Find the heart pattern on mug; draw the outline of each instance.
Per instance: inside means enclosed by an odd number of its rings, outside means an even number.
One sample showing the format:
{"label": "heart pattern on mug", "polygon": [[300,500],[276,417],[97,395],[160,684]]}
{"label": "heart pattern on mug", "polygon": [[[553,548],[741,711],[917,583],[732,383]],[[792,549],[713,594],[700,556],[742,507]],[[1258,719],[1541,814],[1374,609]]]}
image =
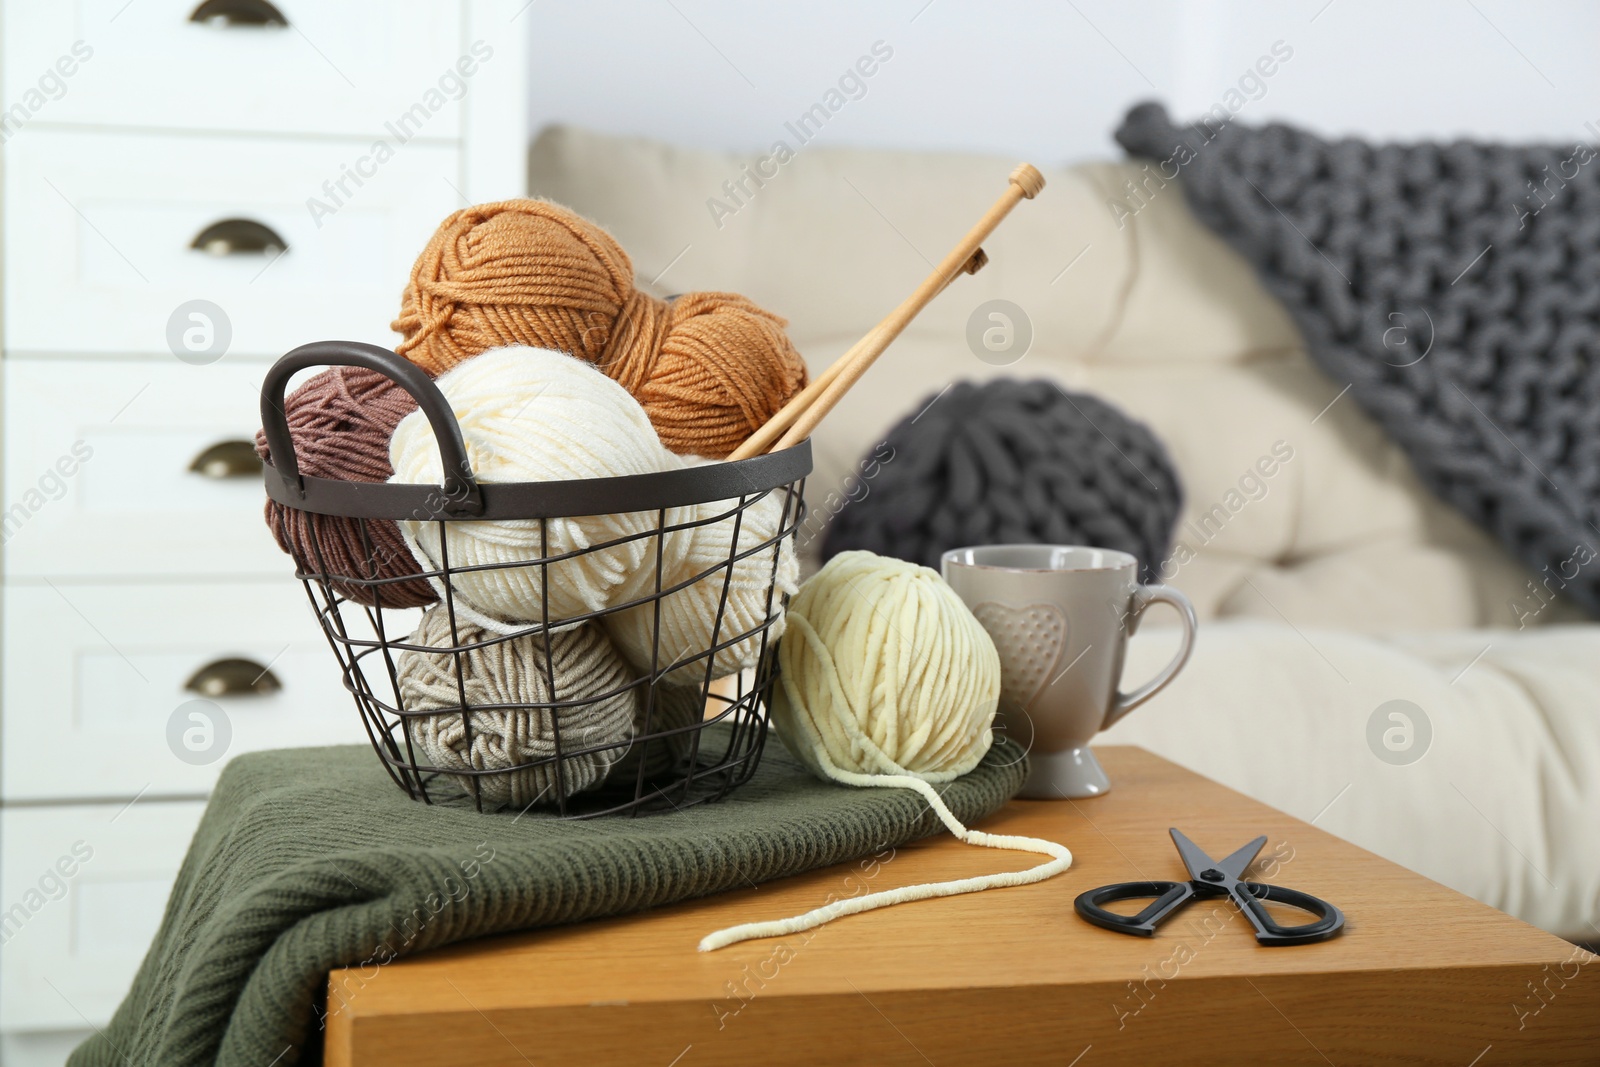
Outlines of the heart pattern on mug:
{"label": "heart pattern on mug", "polygon": [[1001,701],[1003,707],[1026,709],[1051,680],[1051,674],[1067,644],[1068,622],[1063,610],[1054,604],[1038,603],[1020,607],[991,601],[980,603],[972,609],[975,616],[994,641],[1002,664]]}

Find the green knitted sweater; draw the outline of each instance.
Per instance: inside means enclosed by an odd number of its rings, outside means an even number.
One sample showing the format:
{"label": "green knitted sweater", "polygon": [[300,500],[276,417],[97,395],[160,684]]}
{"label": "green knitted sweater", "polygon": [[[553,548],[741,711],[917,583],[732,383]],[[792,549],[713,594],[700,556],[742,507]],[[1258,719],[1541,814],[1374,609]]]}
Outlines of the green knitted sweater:
{"label": "green knitted sweater", "polygon": [[[850,789],[814,779],[773,738],[752,781],[722,801],[673,813],[579,821],[426,806],[406,798],[366,747],[281,750],[239,756],[224,770],[180,870],[155,941],[110,1025],[74,1051],[70,1065],[211,1065],[285,1066],[319,1059],[321,1002],[329,969],[401,956],[478,936],[622,914],[835,864],[928,835],[940,826],[921,798],[905,789]],[[1020,788],[1028,768],[1018,745],[1001,739],[977,769],[947,787],[944,797],[958,818],[970,823],[995,812]]]}

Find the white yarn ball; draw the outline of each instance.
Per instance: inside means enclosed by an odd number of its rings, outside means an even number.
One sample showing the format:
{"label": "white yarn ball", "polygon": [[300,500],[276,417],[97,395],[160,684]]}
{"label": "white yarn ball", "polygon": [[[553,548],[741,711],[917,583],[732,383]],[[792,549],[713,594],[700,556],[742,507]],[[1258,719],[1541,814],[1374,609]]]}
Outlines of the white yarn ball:
{"label": "white yarn ball", "polygon": [[[488,351],[462,363],[436,380],[460,424],[471,468],[481,482],[556,481],[654,473],[676,467],[676,458],[663,448],[641,406],[626,391],[591,364],[554,351],[518,346]],[[561,555],[655,529],[656,512],[549,519],[542,554],[540,520],[447,521],[447,548],[459,614],[501,634],[544,619],[540,557]],[[653,565],[654,542],[641,538],[548,565],[549,616],[552,623],[599,610],[618,600],[619,588]],[[431,426],[420,409],[399,422],[389,445],[394,482],[442,484],[442,463]],[[398,525],[425,569],[442,567],[440,522],[404,520]],[[518,563],[530,565],[461,572],[462,567]],[[431,579],[443,597],[442,582]]]}
{"label": "white yarn ball", "polygon": [[[664,675],[671,684],[696,685],[706,680],[707,652],[714,646],[734,642],[716,653],[710,676],[718,679],[756,665],[762,649],[762,624],[773,620],[765,635],[768,648],[784,633],[784,598],[797,592],[799,567],[792,537],[787,536],[775,546],[756,549],[777,534],[784,521],[786,494],[776,489],[745,508],[740,519],[737,499],[699,504],[694,517],[717,520],[670,535],[662,566],[663,590],[701,575],[690,585],[660,598],[660,642],[654,640],[657,626],[655,604],[647,602],[604,617],[614,643],[634,667],[645,672],[684,664]],[[654,573],[629,592],[642,596],[654,591]],[[735,552],[751,554],[733,563],[730,576],[729,558]],[[719,626],[716,618],[726,585],[726,601]],[[791,503],[787,520],[792,526],[796,517]],[[738,519],[737,550],[732,544]],[[652,666],[652,648],[658,653]]]}

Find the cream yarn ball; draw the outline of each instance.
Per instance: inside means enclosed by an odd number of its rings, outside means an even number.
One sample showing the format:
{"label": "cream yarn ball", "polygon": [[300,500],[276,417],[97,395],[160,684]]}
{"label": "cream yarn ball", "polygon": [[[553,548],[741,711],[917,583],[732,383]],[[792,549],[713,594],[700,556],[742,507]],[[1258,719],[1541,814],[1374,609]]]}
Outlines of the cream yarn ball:
{"label": "cream yarn ball", "polygon": [[[477,792],[487,805],[557,804],[562,787],[568,796],[600,786],[610,769],[624,759],[643,711],[642,686],[622,688],[634,679],[601,630],[592,623],[549,634],[550,654],[547,672],[545,634],[503,637],[458,618],[453,641],[449,612],[443,603],[428,608],[409,643],[438,648],[438,652],[403,650],[394,661],[401,706],[406,713],[438,708],[440,713],[406,718],[410,741],[421,750],[417,761],[445,770],[508,771],[500,774],[456,775],[456,780],[469,795]],[[615,746],[562,758],[559,789],[555,762],[511,771],[520,765],[555,756],[555,727],[560,726],[562,754],[608,745]],[[559,709],[493,706],[595,699]],[[462,691],[469,709],[463,722]],[[483,643],[458,654],[452,649]]]}
{"label": "cream yarn ball", "polygon": [[780,679],[770,715],[786,747],[821,778],[852,786],[907,789],[919,793],[952,834],[968,844],[1038,853],[1051,858],[1033,868],[891,889],[842,900],[787,919],[747,923],[714,932],[700,941],[701,952],[753,938],[784,935],[813,928],[843,916],[912,901],[1042,881],[1071,867],[1071,853],[1059,843],[1019,836],[989,834],[964,827],[930,783],[946,783],[975,768],[993,744],[991,725],[1000,693],[1000,660],[992,640],[969,609],[937,573],[925,567],[860,551],[841,552],[802,586],[789,607],[789,630],[779,649]]}
{"label": "cream yarn ball", "polygon": [[[655,641],[656,605],[649,601],[605,616],[605,624],[617,646],[636,669],[663,671],[677,663],[684,664],[664,674],[668,682],[679,685],[697,685],[706,679],[708,653],[714,643],[728,645],[715,653],[710,678],[720,678],[756,665],[762,649],[762,623],[773,620],[765,635],[769,649],[784,633],[784,600],[797,591],[799,566],[792,536],[786,536],[775,547],[756,548],[775,537],[784,523],[786,495],[775,489],[737,513],[737,499],[700,504],[694,510],[696,520],[715,520],[669,535],[662,559],[662,589],[667,589],[703,574],[685,588],[664,595],[659,601],[661,641]],[[640,582],[629,590],[636,597],[654,592],[654,569],[646,566]],[[716,617],[726,586],[726,601],[719,627]],[[730,566],[727,561],[734,552],[747,555]],[[794,506],[789,506],[788,523],[795,523]],[[736,519],[738,543],[733,547]]]}
{"label": "cream yarn ball", "polygon": [[[593,365],[558,352],[517,346],[488,351],[460,364],[436,380],[460,424],[469,463],[482,482],[556,481],[654,473],[676,467],[637,401]],[[458,614],[501,634],[544,621],[540,557],[562,555],[655,529],[656,512],[549,519],[543,553],[540,520],[449,521],[444,523]],[[619,587],[636,579],[647,563],[653,569],[653,541],[643,537],[548,565],[550,618],[553,623],[602,609],[619,600]],[[420,410],[401,420],[389,443],[394,482],[441,484],[443,467],[431,426]],[[399,526],[419,563],[431,571],[442,566],[440,522],[405,520]],[[458,568],[515,562],[529,565],[473,571]],[[682,521],[682,515],[669,511],[669,522]],[[442,582],[431,580],[443,596]]]}
{"label": "cream yarn ball", "polygon": [[[460,424],[470,464],[481,482],[545,481],[656,473],[704,461],[677,456],[663,447],[638,401],[591,364],[549,350],[515,347],[486,351],[436,379]],[[791,536],[774,548],[753,551],[783,526],[786,494],[774,490],[735,515],[736,499],[666,510],[667,526],[688,525],[665,536],[659,557],[662,589],[690,583],[661,598],[658,642],[655,602],[624,607],[604,616],[605,625],[625,658],[640,672],[655,668],[676,685],[701,683],[726,580],[728,597],[715,643],[730,643],[715,655],[713,679],[754,666],[762,646],[761,625],[772,619],[768,642],[782,635],[784,599],[798,588],[798,561]],[[548,565],[551,625],[653,595],[657,580],[657,511],[546,520],[547,555],[554,557],[629,537],[624,542]],[[543,623],[539,520],[457,521],[444,523],[457,615],[500,634]],[[432,427],[419,410],[399,422],[389,447],[396,482],[439,484],[443,475]],[[405,519],[398,525],[424,569],[442,568],[440,522]],[[736,525],[739,551],[753,553],[728,567]],[[484,570],[461,570],[490,564],[525,564]],[[443,597],[442,581],[429,579]]]}
{"label": "cream yarn ball", "polygon": [[841,552],[803,586],[789,607],[789,632],[780,649],[780,681],[771,717],[787,747],[823,778],[831,769],[858,775],[912,775],[933,783],[947,782],[975,767],[992,744],[992,725],[1000,690],[1000,659],[991,638],[953,590],[932,569],[862,551]]}

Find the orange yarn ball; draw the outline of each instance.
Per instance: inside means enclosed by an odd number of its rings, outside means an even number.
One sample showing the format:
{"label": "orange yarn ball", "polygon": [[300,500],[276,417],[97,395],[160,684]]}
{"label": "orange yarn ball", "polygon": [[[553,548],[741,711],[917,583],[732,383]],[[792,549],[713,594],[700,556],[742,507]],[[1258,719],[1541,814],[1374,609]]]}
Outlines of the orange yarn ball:
{"label": "orange yarn ball", "polygon": [[480,205],[455,212],[443,222],[414,265],[394,328],[404,337],[396,350],[435,376],[488,349],[518,344],[558,350],[595,363],[639,400],[664,445],[674,453],[724,458],[806,385],[806,366],[784,332],[786,321],[735,293],[692,292],[668,301],[637,290],[630,258],[605,230],[567,209],[544,200],[525,199]]}

